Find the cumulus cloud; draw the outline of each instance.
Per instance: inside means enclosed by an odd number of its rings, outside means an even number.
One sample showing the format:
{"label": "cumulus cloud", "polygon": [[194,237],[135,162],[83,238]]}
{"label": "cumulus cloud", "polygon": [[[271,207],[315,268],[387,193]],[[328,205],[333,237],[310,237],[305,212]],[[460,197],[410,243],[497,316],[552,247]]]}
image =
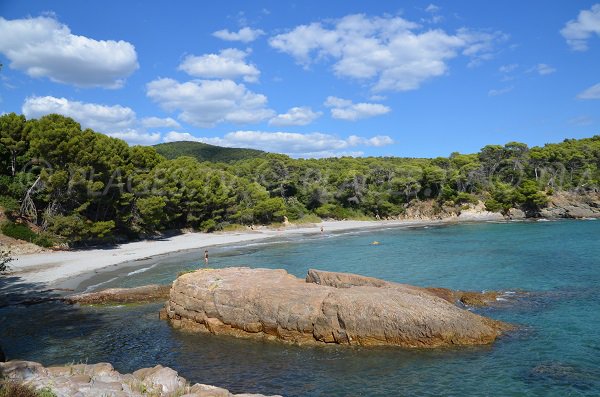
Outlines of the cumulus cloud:
{"label": "cumulus cloud", "polygon": [[340,119],[344,120],[353,121],[360,119],[383,115],[391,111],[389,107],[381,104],[369,103],[358,103],[354,104],[351,100],[344,99],[332,96],[329,96],[323,104],[331,109],[331,116],[336,119]]}
{"label": "cumulus cloud", "polygon": [[226,41],[238,41],[246,43],[251,42],[255,40],[259,37],[265,34],[263,30],[257,29],[253,29],[249,27],[245,27],[236,32],[232,32],[226,29],[221,30],[213,32],[213,36]]}
{"label": "cumulus cloud", "polygon": [[309,124],[322,115],[322,112],[317,112],[313,111],[310,107],[291,107],[286,113],[280,114],[269,120],[269,125],[282,126],[298,126],[305,125]]}
{"label": "cumulus cloud", "polygon": [[142,127],[151,128],[180,128],[180,124],[175,120],[169,117],[167,118],[152,117],[148,117],[141,120]]}
{"label": "cumulus cloud", "polygon": [[600,36],[600,4],[595,4],[588,10],[581,10],[576,20],[569,20],[560,32],[572,49],[576,51],[586,51],[588,48],[588,39],[592,37],[594,34]]}
{"label": "cumulus cloud", "polygon": [[36,78],[47,77],[53,81],[83,87],[120,88],[124,83],[124,79],[138,68],[137,55],[133,45],[125,41],[99,40],[72,34],[69,28],[52,17],[43,17],[9,20],[0,17],[0,51],[9,59],[11,68],[23,71],[30,76]]}
{"label": "cumulus cloud", "polygon": [[600,99],[600,83],[590,87],[577,95],[578,100],[579,99]]}
{"label": "cumulus cloud", "polygon": [[91,103],[85,103],[77,101],[71,101],[65,98],[59,98],[51,96],[34,96],[26,98],[22,108],[23,114],[28,118],[38,118],[48,114],[55,113],[74,118],[85,127],[104,132],[115,131],[133,127],[136,121],[136,114],[131,108],[125,107],[119,105],[109,106]]}
{"label": "cumulus cloud", "polygon": [[228,122],[240,124],[261,122],[274,116],[275,112],[267,107],[267,97],[250,91],[242,84],[238,84],[231,80],[198,80],[181,83],[169,78],[161,78],[147,84],[147,95],[164,109],[168,111],[178,112],[178,118],[183,121],[199,127],[210,127],[222,122]]}
{"label": "cumulus cloud", "polygon": [[245,59],[249,54],[249,52],[231,48],[222,50],[219,54],[207,54],[200,56],[187,56],[179,67],[179,69],[194,77],[207,78],[232,79],[242,77],[245,82],[257,82],[260,72],[255,65],[246,63]]}
{"label": "cumulus cloud", "polygon": [[351,136],[347,138],[341,138],[333,135],[316,132],[304,134],[291,132],[238,131],[226,133],[223,137],[196,137],[188,133],[173,132],[166,135],[164,141],[192,140],[220,146],[253,148],[271,152],[288,154],[293,157],[315,158],[324,157],[333,157],[347,155],[362,155],[361,151],[351,150],[360,146],[383,146],[392,144],[393,140],[387,136],[378,136],[370,138],[355,136]]}
{"label": "cumulus cloud", "polygon": [[347,77],[372,82],[372,91],[404,91],[416,89],[425,81],[431,78],[444,75],[448,70],[447,62],[461,54],[470,59],[470,65],[473,66],[493,56],[494,44],[507,37],[499,32],[480,32],[462,28],[455,34],[450,34],[440,29],[422,31],[421,26],[400,17],[369,17],[359,14],[346,16],[335,21],[319,22],[298,26],[290,31],[273,37],[268,42],[273,48],[290,55],[298,62],[306,67],[319,60],[333,60],[332,70],[338,77]]}
{"label": "cumulus cloud", "polygon": [[124,140],[132,145],[153,145],[159,143],[161,138],[161,134],[157,132],[151,133],[143,130],[133,129],[129,129],[123,131],[117,132],[107,133],[109,136],[120,139]]}
{"label": "cumulus cloud", "polygon": [[123,139],[132,144],[152,144],[160,141],[160,133],[149,133],[138,125],[135,112],[130,108],[117,105],[110,106],[91,103],[87,103],[49,96],[39,97],[40,96],[27,97],[22,107],[23,114],[28,118],[38,118],[48,114],[56,113],[73,118],[85,128],[91,128],[99,132],[118,138]]}

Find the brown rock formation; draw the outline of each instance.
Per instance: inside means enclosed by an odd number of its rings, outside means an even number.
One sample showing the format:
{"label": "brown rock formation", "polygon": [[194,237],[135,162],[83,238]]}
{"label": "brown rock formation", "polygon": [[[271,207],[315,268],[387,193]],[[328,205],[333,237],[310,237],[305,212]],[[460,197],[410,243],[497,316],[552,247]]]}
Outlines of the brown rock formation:
{"label": "brown rock formation", "polygon": [[152,368],[139,369],[132,374],[120,374],[109,363],[83,364],[44,368],[40,363],[25,361],[10,361],[5,363],[0,363],[0,372],[7,380],[25,383],[36,389],[48,388],[58,397],[70,397],[74,396],[87,397],[109,396],[130,397],[142,397],[146,396],[167,397],[181,396],[192,397],[266,397],[258,394],[232,394],[228,390],[210,385],[198,384],[191,385],[175,371],[170,368],[158,365]]}
{"label": "brown rock formation", "polygon": [[145,303],[159,301],[169,298],[170,285],[148,285],[133,288],[113,288],[95,292],[72,295],[62,298],[65,302],[73,304],[77,303],[84,304],[104,304],[127,303]]}
{"label": "brown rock formation", "polygon": [[406,347],[433,347],[455,345],[489,344],[507,327],[502,323],[482,317],[460,308],[424,289],[356,275],[310,270],[306,280],[299,279],[282,270],[240,268],[212,269],[203,270],[181,276],[174,283],[162,317],[168,319],[174,327],[197,331],[251,338],[278,340],[301,344],[314,344],[333,343],[351,345],[392,345]]}

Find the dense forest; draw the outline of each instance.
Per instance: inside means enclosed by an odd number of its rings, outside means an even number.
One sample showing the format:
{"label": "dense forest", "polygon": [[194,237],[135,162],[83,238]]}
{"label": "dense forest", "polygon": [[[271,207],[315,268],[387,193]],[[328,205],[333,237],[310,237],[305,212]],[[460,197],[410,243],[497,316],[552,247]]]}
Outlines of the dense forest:
{"label": "dense forest", "polygon": [[158,153],[167,159],[174,159],[178,157],[186,156],[193,157],[200,161],[219,162],[229,162],[243,160],[253,158],[262,157],[268,153],[256,149],[230,148],[211,145],[205,143],[197,142],[180,141],[178,142],[162,143],[153,146]]}
{"label": "dense forest", "polygon": [[[125,240],[152,235],[169,230],[191,229],[209,231],[231,228],[236,225],[267,224],[282,221],[285,215],[290,221],[307,222],[325,218],[364,218],[401,216],[413,202],[427,200],[437,206],[458,206],[482,200],[490,211],[503,212],[519,207],[532,217],[547,204],[548,197],[562,190],[584,193],[597,190],[600,182],[600,136],[530,148],[523,143],[511,142],[504,145],[488,145],[475,154],[453,154],[432,159],[380,157],[358,158],[299,159],[256,151],[239,151],[192,143],[158,147],[130,146],[125,142],[81,127],[75,120],[55,114],[31,120],[11,112],[0,117],[0,204],[5,215],[1,227],[2,233],[47,246],[62,244],[73,245]],[[205,149],[209,149],[211,159],[222,160],[207,162]]]}

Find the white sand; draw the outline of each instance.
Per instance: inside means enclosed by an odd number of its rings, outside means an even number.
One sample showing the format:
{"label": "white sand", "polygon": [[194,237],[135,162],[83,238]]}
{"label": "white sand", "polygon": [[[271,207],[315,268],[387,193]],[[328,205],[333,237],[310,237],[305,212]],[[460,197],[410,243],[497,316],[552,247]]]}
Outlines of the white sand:
{"label": "white sand", "polygon": [[113,247],[102,249],[67,251],[54,251],[16,256],[17,260],[11,263],[11,275],[19,277],[21,282],[30,283],[44,283],[50,285],[55,285],[66,280],[89,273],[93,274],[96,270],[123,263],[184,250],[201,249],[215,245],[232,244],[282,236],[319,233],[322,225],[325,232],[331,232],[356,229],[375,228],[394,226],[405,226],[436,223],[429,221],[328,221],[318,224],[299,227],[291,226],[275,230],[264,228],[259,230],[243,232],[205,233],[189,233],[159,240],[148,240],[123,244]]}

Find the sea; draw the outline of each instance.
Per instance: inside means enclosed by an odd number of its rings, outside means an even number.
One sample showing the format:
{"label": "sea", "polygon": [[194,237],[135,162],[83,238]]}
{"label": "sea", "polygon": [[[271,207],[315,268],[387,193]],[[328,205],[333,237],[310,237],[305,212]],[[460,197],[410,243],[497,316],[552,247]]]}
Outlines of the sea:
{"label": "sea", "polygon": [[[256,268],[280,268],[304,278],[309,268],[355,273],[408,284],[476,291],[499,291],[498,301],[486,308],[465,308],[482,315],[514,324],[516,328],[489,346],[431,349],[371,348],[336,346],[303,347],[274,342],[236,339],[232,337],[187,333],[173,328],[157,317],[162,304],[79,307],[52,302],[29,305],[13,305],[0,308],[0,343],[8,357],[40,362],[45,365],[109,362],[122,373],[159,364],[173,368],[190,382],[210,384],[226,388],[235,393],[261,393],[266,395],[301,396],[600,396],[600,220],[561,220],[396,227],[331,233],[325,232],[246,244],[210,248],[210,267],[246,266]],[[204,267],[203,248],[148,259],[96,275],[77,287],[81,291],[172,282],[179,272]]]}

